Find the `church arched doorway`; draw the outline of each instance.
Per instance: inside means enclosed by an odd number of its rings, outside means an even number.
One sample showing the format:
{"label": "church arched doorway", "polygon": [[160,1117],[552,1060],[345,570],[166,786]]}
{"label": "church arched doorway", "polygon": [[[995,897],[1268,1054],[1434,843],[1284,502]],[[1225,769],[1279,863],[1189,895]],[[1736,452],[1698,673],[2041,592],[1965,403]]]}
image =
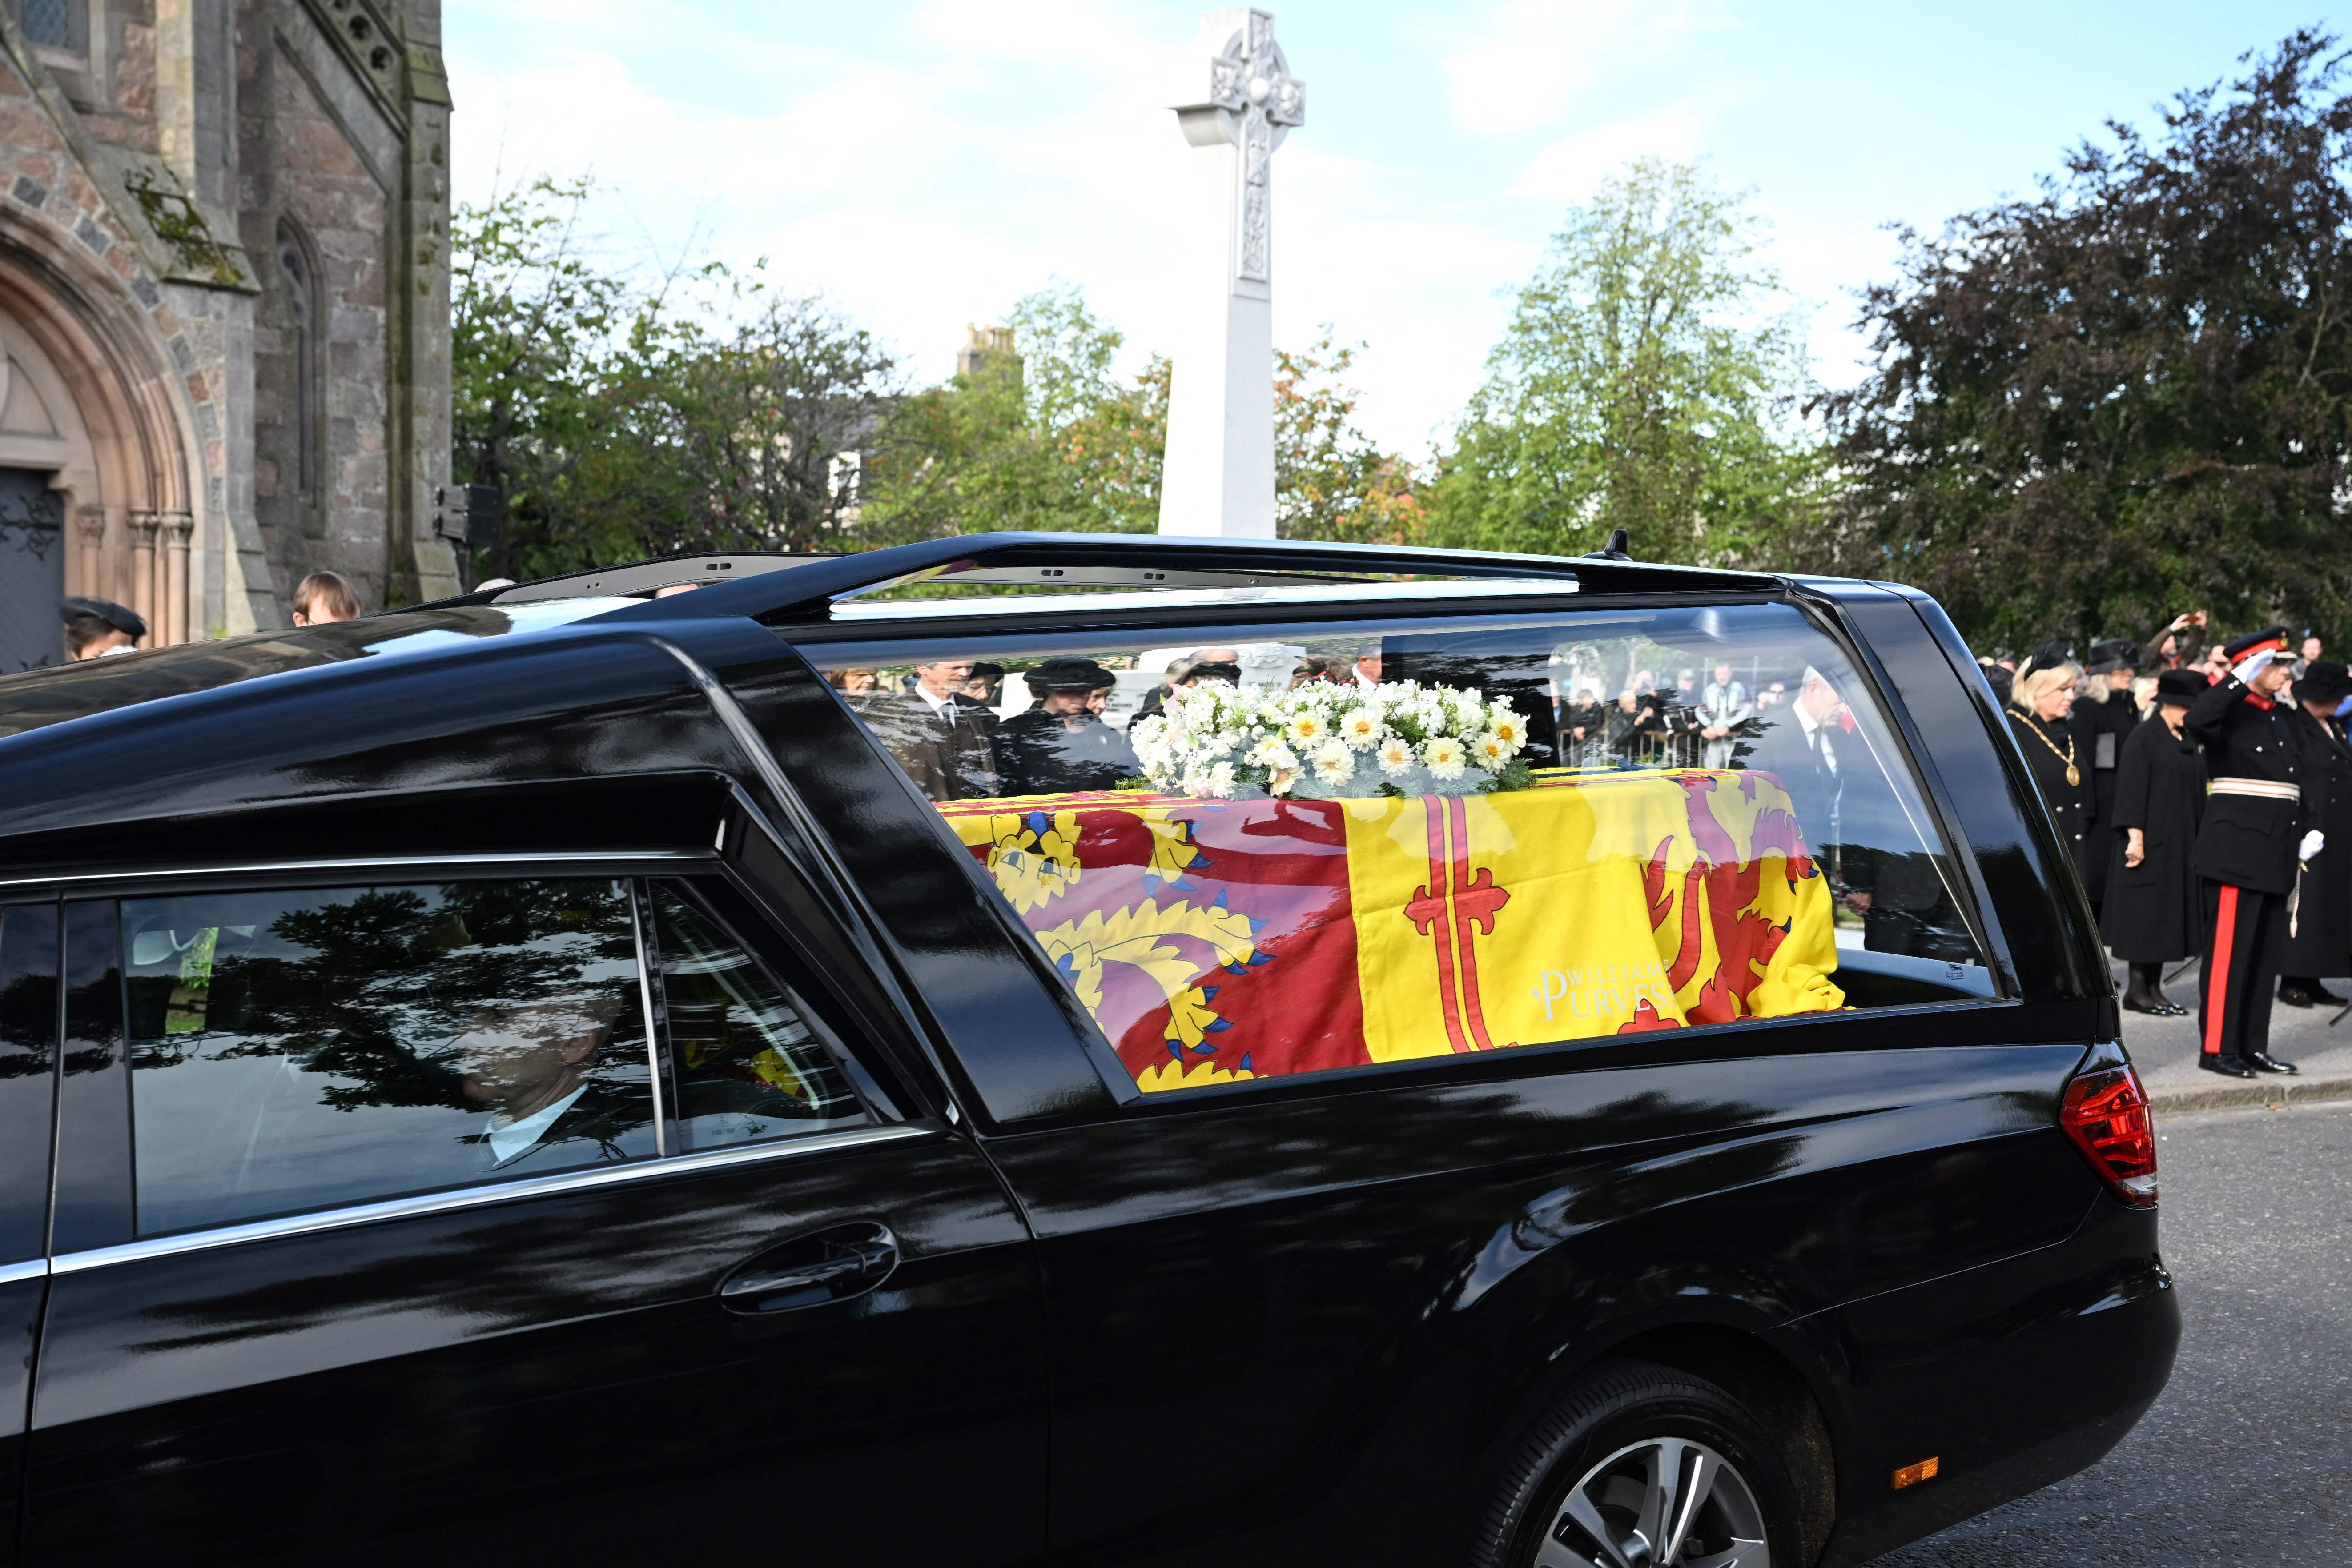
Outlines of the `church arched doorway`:
{"label": "church arched doorway", "polygon": [[149,622],[148,646],[185,641],[202,626],[191,609],[198,595],[192,567],[195,544],[186,442],[162,373],[159,350],[127,294],[110,310],[96,305],[39,255],[0,238],[0,673],[57,662],[63,656],[58,598],[70,593],[107,599],[130,606]]}

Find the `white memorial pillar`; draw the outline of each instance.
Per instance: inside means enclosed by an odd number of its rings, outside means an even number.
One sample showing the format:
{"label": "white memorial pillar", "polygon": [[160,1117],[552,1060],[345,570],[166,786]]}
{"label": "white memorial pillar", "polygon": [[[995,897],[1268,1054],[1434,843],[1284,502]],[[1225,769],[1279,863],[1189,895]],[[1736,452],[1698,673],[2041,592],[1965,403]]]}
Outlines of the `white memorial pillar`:
{"label": "white memorial pillar", "polygon": [[1304,122],[1304,85],[1291,77],[1265,12],[1237,8],[1207,13],[1188,69],[1206,71],[1204,97],[1188,96],[1175,110],[1202,184],[1192,198],[1200,249],[1186,267],[1194,294],[1173,359],[1159,529],[1163,534],[1273,538],[1276,532],[1271,310],[1270,160],[1289,130]]}

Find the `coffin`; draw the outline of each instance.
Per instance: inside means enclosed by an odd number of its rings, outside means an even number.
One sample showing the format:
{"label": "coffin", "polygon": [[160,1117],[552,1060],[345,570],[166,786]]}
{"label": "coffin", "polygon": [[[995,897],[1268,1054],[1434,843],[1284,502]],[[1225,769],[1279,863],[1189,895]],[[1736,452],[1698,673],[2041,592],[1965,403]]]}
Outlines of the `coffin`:
{"label": "coffin", "polygon": [[1842,1008],[1831,898],[1778,779],[1766,772],[1693,769],[1538,772],[1535,788],[1498,794],[1318,800],[1225,800],[1118,792],[942,802],[937,807],[1077,994],[1139,1084],[1149,1091]]}

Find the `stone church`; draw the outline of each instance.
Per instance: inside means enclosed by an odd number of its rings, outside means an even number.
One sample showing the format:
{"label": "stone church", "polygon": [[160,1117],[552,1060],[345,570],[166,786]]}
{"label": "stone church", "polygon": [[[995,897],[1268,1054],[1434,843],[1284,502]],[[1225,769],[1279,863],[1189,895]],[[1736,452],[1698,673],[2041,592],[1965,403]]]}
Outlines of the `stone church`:
{"label": "stone church", "polygon": [[447,234],[449,98],[440,56],[440,0],[0,0],[0,672],[57,660],[63,594],[110,598],[141,612],[156,644],[288,625],[288,594],[304,573],[323,567],[351,578],[370,610],[457,591],[451,549],[436,532],[450,461]]}

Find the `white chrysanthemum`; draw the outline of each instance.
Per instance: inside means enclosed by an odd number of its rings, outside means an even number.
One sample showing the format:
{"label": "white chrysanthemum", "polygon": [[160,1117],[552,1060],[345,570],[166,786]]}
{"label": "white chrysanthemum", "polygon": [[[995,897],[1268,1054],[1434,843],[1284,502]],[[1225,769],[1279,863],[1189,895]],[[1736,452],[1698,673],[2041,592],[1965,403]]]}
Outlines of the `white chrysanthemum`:
{"label": "white chrysanthemum", "polygon": [[1368,706],[1356,706],[1341,716],[1338,726],[1339,738],[1349,747],[1359,751],[1370,749],[1378,745],[1386,727],[1381,715]]}
{"label": "white chrysanthemum", "polygon": [[1343,740],[1333,739],[1326,742],[1313,752],[1312,762],[1316,777],[1322,783],[1334,786],[1346,783],[1353,777],[1356,766],[1355,754]]}
{"label": "white chrysanthemum", "polygon": [[1323,715],[1313,710],[1292,714],[1285,727],[1286,737],[1294,745],[1304,747],[1316,747],[1330,737],[1330,726]]}
{"label": "white chrysanthemum", "polygon": [[1467,758],[1465,749],[1461,742],[1452,737],[1440,736],[1425,743],[1422,747],[1421,760],[1435,779],[1448,781],[1461,778],[1465,770]]}
{"label": "white chrysanthemum", "polygon": [[1377,763],[1383,773],[1392,776],[1400,775],[1413,767],[1415,757],[1412,745],[1401,737],[1391,737],[1381,745],[1376,754]]}
{"label": "white chrysanthemum", "polygon": [[1527,734],[1525,723],[1516,713],[1506,706],[1497,704],[1489,710],[1486,733],[1491,736],[1506,748],[1506,755],[1516,755],[1525,745]]}
{"label": "white chrysanthemum", "polygon": [[1487,732],[1475,737],[1470,744],[1471,758],[1488,773],[1499,772],[1510,760],[1511,751],[1495,733]]}
{"label": "white chrysanthemum", "polygon": [[1208,792],[1213,798],[1224,798],[1232,796],[1235,779],[1235,768],[1230,761],[1220,761],[1209,769],[1207,774]]}
{"label": "white chrysanthemum", "polygon": [[1476,734],[1486,724],[1487,716],[1480,695],[1475,692],[1454,691],[1448,694],[1447,704],[1452,720],[1451,727],[1466,734]]}
{"label": "white chrysanthemum", "polygon": [[1266,736],[1252,747],[1245,758],[1247,764],[1276,769],[1296,769],[1298,758],[1279,736]]}

